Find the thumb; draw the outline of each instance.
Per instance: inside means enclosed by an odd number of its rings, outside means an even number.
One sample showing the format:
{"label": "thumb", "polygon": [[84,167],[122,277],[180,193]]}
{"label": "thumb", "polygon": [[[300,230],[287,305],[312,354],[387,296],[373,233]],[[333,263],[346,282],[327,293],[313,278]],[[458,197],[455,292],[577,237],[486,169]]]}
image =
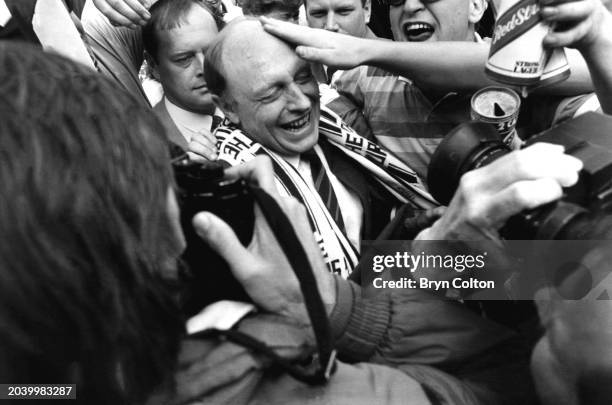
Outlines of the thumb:
{"label": "thumb", "polygon": [[244,247],[230,226],[225,222],[214,214],[207,212],[199,212],[193,219],[192,223],[197,234],[218,254],[228,263],[234,273],[249,268],[249,263],[253,262],[252,254]]}

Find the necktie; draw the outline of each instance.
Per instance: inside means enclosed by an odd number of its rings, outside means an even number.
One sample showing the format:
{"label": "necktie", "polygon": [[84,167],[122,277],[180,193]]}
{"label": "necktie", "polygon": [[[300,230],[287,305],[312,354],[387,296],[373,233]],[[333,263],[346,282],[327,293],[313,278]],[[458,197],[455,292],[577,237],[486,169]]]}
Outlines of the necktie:
{"label": "necktie", "polygon": [[301,158],[309,162],[312,178],[317,191],[332,217],[342,232],[346,235],[346,232],[344,223],[338,202],[330,180],[322,163],[319,157],[314,150],[311,150],[302,154]]}
{"label": "necktie", "polygon": [[215,114],[213,114],[212,118],[211,131],[213,131],[223,122],[224,118],[219,116]]}

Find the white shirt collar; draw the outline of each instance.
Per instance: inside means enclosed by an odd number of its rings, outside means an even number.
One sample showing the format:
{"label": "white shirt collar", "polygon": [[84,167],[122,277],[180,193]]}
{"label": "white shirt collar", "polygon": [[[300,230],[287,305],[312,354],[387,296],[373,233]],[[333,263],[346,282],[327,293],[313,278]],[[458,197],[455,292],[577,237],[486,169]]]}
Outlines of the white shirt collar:
{"label": "white shirt collar", "polygon": [[292,156],[285,156],[283,157],[284,159],[285,160],[295,168],[297,169],[299,165],[301,160],[300,155],[296,155]]}
{"label": "white shirt collar", "polygon": [[[294,155],[292,156],[283,156],[283,159],[293,166],[296,170],[299,166],[301,162],[301,155]],[[313,147],[320,159],[325,159],[325,155],[321,152],[320,146],[317,144],[313,146]]]}

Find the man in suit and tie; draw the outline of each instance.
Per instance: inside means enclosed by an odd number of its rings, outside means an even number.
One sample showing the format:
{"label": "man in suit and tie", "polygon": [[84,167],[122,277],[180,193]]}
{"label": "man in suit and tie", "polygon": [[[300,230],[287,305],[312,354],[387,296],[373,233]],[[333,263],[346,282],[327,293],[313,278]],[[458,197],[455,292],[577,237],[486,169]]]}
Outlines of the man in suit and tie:
{"label": "man in suit and tie", "polygon": [[216,159],[216,148],[212,130],[220,121],[204,78],[203,65],[205,52],[224,24],[222,17],[217,9],[209,3],[193,0],[159,0],[148,10],[151,16],[142,31],[143,43],[147,60],[154,74],[161,84],[164,91],[164,97],[153,109],[166,128],[170,141],[185,151],[190,150],[201,157],[212,160]]}
{"label": "man in suit and tie", "polygon": [[[259,21],[247,19],[231,23],[222,31],[208,50],[205,60],[205,77],[216,104],[224,113],[227,122],[216,130],[221,160],[234,165],[260,154],[266,154],[273,159],[280,192],[297,197],[305,206],[310,215],[313,231],[327,258],[330,271],[347,276],[356,263],[355,252],[359,250],[361,240],[374,238],[389,221],[391,208],[399,203],[389,192],[370,177],[367,171],[326,136],[320,134],[346,131],[354,139],[359,136],[328,111],[321,108],[317,83],[308,64],[297,56],[286,43],[264,32]],[[330,130],[336,124],[336,130]]]}

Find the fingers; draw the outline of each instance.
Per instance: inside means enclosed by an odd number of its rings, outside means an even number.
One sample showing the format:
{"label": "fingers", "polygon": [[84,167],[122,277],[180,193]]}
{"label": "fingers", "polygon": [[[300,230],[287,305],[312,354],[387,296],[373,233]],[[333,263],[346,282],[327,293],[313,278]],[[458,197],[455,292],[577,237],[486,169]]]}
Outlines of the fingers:
{"label": "fingers", "polygon": [[192,222],[196,232],[209,246],[227,262],[233,270],[249,269],[253,260],[250,252],[243,246],[234,232],[229,225],[215,215],[208,212],[200,212],[194,218]]}
{"label": "fingers", "polygon": [[315,29],[264,17],[259,17],[263,27],[267,32],[280,38],[297,46],[295,51],[298,56],[308,61],[321,63],[330,66],[346,69],[354,67],[364,62],[364,54],[370,54],[363,47],[366,40],[343,34],[335,33],[320,29]]}
{"label": "fingers", "polygon": [[488,210],[483,213],[483,217],[488,218],[491,223],[501,225],[508,218],[526,209],[532,209],[537,207],[554,201],[562,197],[563,192],[561,187],[558,182],[551,178],[543,178],[541,179],[516,182],[490,198],[490,204],[487,204]]}
{"label": "fingers", "polygon": [[[131,8],[131,20],[135,22],[139,20],[140,25],[144,25],[148,21],[151,16],[148,10],[150,6],[149,2],[142,1],[138,0],[124,0],[124,4]],[[120,0],[117,2],[121,4]]]}
{"label": "fingers", "polygon": [[316,45],[315,37],[313,34],[317,31],[310,28],[294,24],[263,16],[262,15],[259,19],[265,31],[269,33],[294,44],[309,45]]}
{"label": "fingers", "polygon": [[601,39],[603,26],[607,23],[603,22],[608,12],[603,5],[600,0],[581,0],[579,1],[572,1],[554,5],[546,6],[541,9],[541,16],[545,21],[558,25],[553,25],[554,29],[544,38],[544,45],[548,47],[555,47],[568,46],[580,48]]}
{"label": "fingers", "polygon": [[188,145],[188,154],[191,160],[200,163],[204,163],[207,161],[213,161],[218,158],[218,154],[216,145],[216,141],[210,133],[205,134],[200,134],[194,135]]}
{"label": "fingers", "polygon": [[593,25],[591,19],[587,19],[582,21],[570,29],[565,31],[559,32],[554,31],[550,33],[545,37],[543,43],[545,47],[551,47],[576,46],[587,37],[591,30]]}
{"label": "fingers", "polygon": [[587,18],[594,10],[594,3],[590,0],[584,0],[580,1],[573,1],[556,5],[546,6],[540,10],[542,18],[549,22],[556,21],[575,21]]}
{"label": "fingers", "polygon": [[461,178],[460,185],[445,214],[431,227],[426,236],[435,239],[463,239],[496,238],[498,229],[512,216],[526,209],[530,209],[554,201],[562,196],[562,188],[571,186],[578,181],[578,173],[582,167],[582,162],[574,157],[564,154],[562,146],[544,143],[539,143],[522,150],[511,153],[486,166],[467,173]]}
{"label": "fingers", "polygon": [[245,179],[250,184],[256,185],[272,196],[277,196],[277,191],[275,183],[273,166],[271,160],[265,156],[257,156],[256,158],[246,163],[229,168],[225,172],[226,176],[233,178],[239,177]]}
{"label": "fingers", "polygon": [[123,26],[131,28],[135,28],[139,25],[145,25],[150,17],[150,15],[147,9],[152,2],[143,0],[143,3],[137,0],[93,0],[94,4],[98,10],[108,18],[113,25]]}
{"label": "fingers", "polygon": [[[462,179],[461,184],[471,189],[488,190],[492,192],[501,190],[518,181],[529,180],[535,180],[539,178],[549,177],[554,179],[564,187],[574,185],[578,178],[578,173],[582,168],[582,163],[579,159],[565,154],[563,146],[545,143],[537,143],[523,150],[514,152],[501,158],[489,165],[466,174],[466,179]],[[467,185],[473,179],[476,184]]]}
{"label": "fingers", "polygon": [[296,54],[301,58],[308,61],[320,63],[326,65],[334,65],[334,61],[331,58],[331,53],[329,50],[321,49],[316,48],[307,46],[297,46],[295,50]]}

